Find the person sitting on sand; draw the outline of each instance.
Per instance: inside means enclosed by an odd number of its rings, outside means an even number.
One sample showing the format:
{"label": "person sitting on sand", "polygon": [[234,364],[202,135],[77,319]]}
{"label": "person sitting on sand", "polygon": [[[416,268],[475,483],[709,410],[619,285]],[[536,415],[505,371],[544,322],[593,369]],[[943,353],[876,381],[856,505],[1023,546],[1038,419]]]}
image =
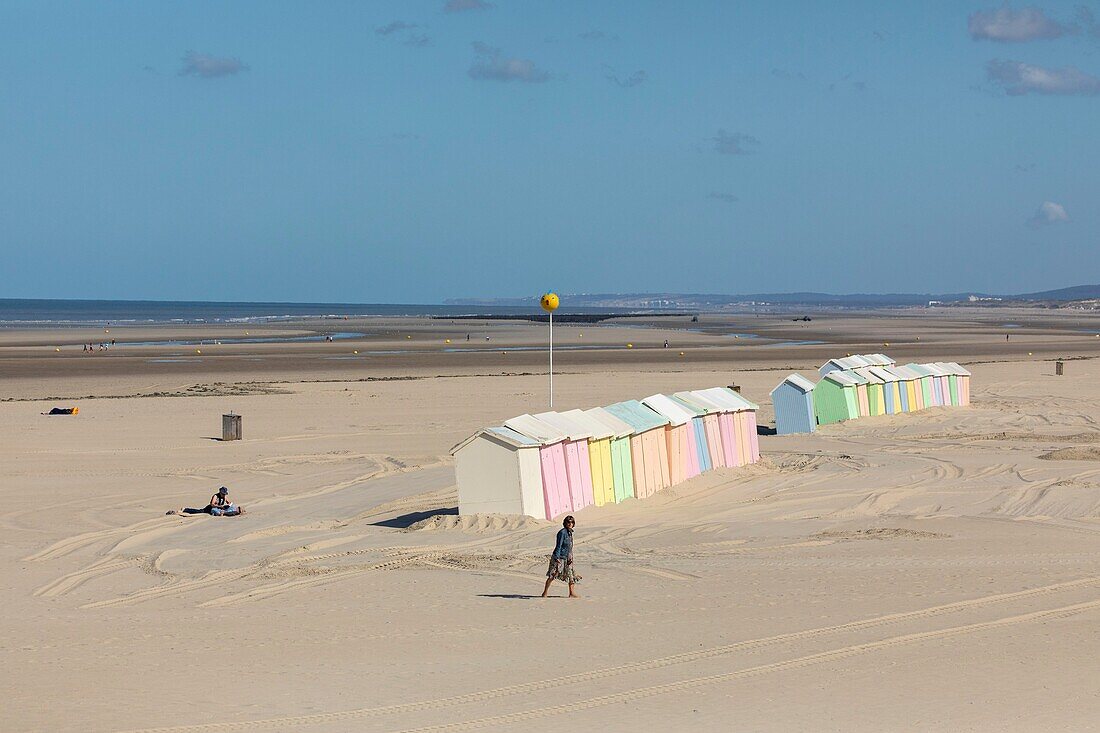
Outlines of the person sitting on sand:
{"label": "person sitting on sand", "polygon": [[550,559],[547,577],[542,597],[547,597],[552,582],[556,579],[568,583],[569,598],[580,598],[575,592],[575,584],[581,580],[581,576],[575,573],[573,562],[573,533],[575,525],[575,518],[570,515],[563,520],[563,527],[557,534],[555,549]]}
{"label": "person sitting on sand", "polygon": [[165,512],[169,515],[184,515],[207,514],[214,516],[238,516],[244,513],[243,509],[228,500],[228,488],[223,486],[212,496],[208,505],[201,509],[197,509],[188,507]]}

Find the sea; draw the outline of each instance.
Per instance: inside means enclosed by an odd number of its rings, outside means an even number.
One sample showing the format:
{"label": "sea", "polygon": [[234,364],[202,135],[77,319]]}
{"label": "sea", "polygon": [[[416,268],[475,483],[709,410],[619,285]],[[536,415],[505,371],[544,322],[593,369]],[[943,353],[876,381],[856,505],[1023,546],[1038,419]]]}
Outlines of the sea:
{"label": "sea", "polygon": [[[518,306],[415,304],[299,303],[253,302],[21,299],[0,299],[0,328],[57,328],[117,325],[257,323],[317,319],[340,319],[361,316],[402,316],[437,317],[482,316],[538,313],[540,308],[534,301],[530,307]],[[569,313],[629,313],[638,311],[627,308],[582,308],[569,308]]]}

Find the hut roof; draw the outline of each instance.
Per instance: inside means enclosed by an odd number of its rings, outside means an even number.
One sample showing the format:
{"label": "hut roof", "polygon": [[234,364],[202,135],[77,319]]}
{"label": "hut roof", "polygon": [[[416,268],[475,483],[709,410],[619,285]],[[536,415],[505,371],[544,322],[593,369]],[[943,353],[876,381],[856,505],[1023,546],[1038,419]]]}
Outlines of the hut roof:
{"label": "hut roof", "polygon": [[613,437],[620,438],[628,436],[634,432],[634,428],[602,407],[594,407],[583,412],[592,419],[606,426],[612,433]]}
{"label": "hut roof", "polygon": [[929,369],[927,365],[912,363],[905,365],[905,367],[917,375],[921,377],[935,376],[935,372]]}
{"label": "hut roof", "polygon": [[717,389],[719,389],[726,393],[730,398],[743,404],[745,409],[754,411],[759,410],[759,405],[747,399],[740,393],[728,387],[722,387]]}
{"label": "hut roof", "polygon": [[843,387],[854,387],[860,383],[855,379],[846,371],[834,371],[825,375],[823,379],[830,380]]}
{"label": "hut roof", "polygon": [[671,399],[696,415],[704,415],[711,411],[708,408],[699,403],[693,402],[683,398],[680,395],[686,394],[681,392],[670,396]]}
{"label": "hut roof", "polygon": [[642,404],[669,420],[674,425],[681,425],[691,421],[697,415],[694,411],[689,409],[669,396],[661,394],[655,394],[641,400]]}
{"label": "hut roof", "polygon": [[886,382],[895,382],[900,381],[901,378],[886,367],[869,367],[868,370],[885,383]]}
{"label": "hut roof", "polygon": [[527,437],[535,440],[544,445],[555,443],[570,439],[567,433],[530,414],[524,414],[505,421],[505,426]]}
{"label": "hut roof", "polygon": [[872,371],[877,367],[864,367],[853,371],[870,383],[882,384],[886,382]]}
{"label": "hut roof", "polygon": [[785,384],[790,384],[804,393],[809,393],[814,389],[815,383],[805,377],[796,373],[792,373],[781,382],[777,387],[772,390],[770,394],[775,394],[773,393]]}
{"label": "hut roof", "polygon": [[582,424],[564,414],[553,411],[538,413],[534,417],[560,430],[568,436],[570,440],[586,440],[592,437],[592,433]]}
{"label": "hut roof", "polygon": [[527,447],[537,447],[541,443],[504,426],[487,428],[476,432],[452,448],[449,454],[453,455],[479,437],[487,436],[516,448]]}
{"label": "hut roof", "polygon": [[823,368],[831,363],[839,369],[844,370],[874,366],[890,366],[896,363],[892,358],[882,354],[863,354],[831,359],[821,366]]}
{"label": "hut roof", "polygon": [[970,372],[959,364],[954,362],[943,363],[955,371],[953,373],[959,376],[971,376]]}
{"label": "hut roof", "polygon": [[923,375],[910,367],[905,365],[900,365],[898,366],[888,367],[891,371],[897,374],[907,381],[921,378]]}
{"label": "hut roof", "polygon": [[854,370],[844,370],[842,373],[851,379],[858,385],[865,385],[869,383],[869,380],[858,372]]}
{"label": "hut roof", "polygon": [[562,412],[561,414],[580,425],[589,432],[591,438],[597,440],[616,437],[616,432],[593,416],[580,409],[576,409]]}
{"label": "hut roof", "polygon": [[669,420],[660,416],[637,400],[630,400],[606,406],[606,410],[630,425],[634,428],[634,432],[639,433],[669,424]]}
{"label": "hut roof", "polygon": [[674,397],[692,408],[700,411],[704,414],[723,412],[728,412],[730,408],[725,408],[702,396],[691,391],[683,391],[674,393]]}
{"label": "hut roof", "polygon": [[936,363],[929,363],[921,365],[935,376],[948,376],[951,372]]}
{"label": "hut roof", "polygon": [[735,411],[756,410],[757,406],[731,390],[721,387],[715,387],[696,391],[696,394],[726,409],[726,411]]}

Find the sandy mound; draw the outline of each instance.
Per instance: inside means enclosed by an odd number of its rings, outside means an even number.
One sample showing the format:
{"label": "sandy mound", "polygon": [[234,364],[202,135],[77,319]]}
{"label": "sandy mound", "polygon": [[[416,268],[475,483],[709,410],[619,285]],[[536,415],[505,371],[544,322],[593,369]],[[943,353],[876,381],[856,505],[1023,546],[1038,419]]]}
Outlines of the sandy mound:
{"label": "sandy mound", "polygon": [[1082,461],[1091,461],[1100,460],[1100,447],[1094,446],[1088,446],[1086,447],[1076,447],[1059,449],[1037,456],[1042,460],[1059,460]]}
{"label": "sandy mound", "polygon": [[411,524],[406,531],[429,531],[446,530],[479,533],[493,531],[511,531],[549,526],[551,522],[518,515],[479,514],[463,516],[446,514],[448,515],[436,515]]}

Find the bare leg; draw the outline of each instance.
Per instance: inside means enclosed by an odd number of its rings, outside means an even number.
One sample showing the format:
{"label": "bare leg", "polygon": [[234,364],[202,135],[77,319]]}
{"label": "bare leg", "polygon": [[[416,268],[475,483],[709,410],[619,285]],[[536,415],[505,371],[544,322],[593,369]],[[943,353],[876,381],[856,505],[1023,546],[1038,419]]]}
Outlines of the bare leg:
{"label": "bare leg", "polygon": [[575,584],[569,582],[569,598],[579,598],[580,596],[575,593]]}
{"label": "bare leg", "polygon": [[548,597],[548,592],[553,581],[553,578],[548,577],[545,584],[543,594],[540,596],[544,598]]}

